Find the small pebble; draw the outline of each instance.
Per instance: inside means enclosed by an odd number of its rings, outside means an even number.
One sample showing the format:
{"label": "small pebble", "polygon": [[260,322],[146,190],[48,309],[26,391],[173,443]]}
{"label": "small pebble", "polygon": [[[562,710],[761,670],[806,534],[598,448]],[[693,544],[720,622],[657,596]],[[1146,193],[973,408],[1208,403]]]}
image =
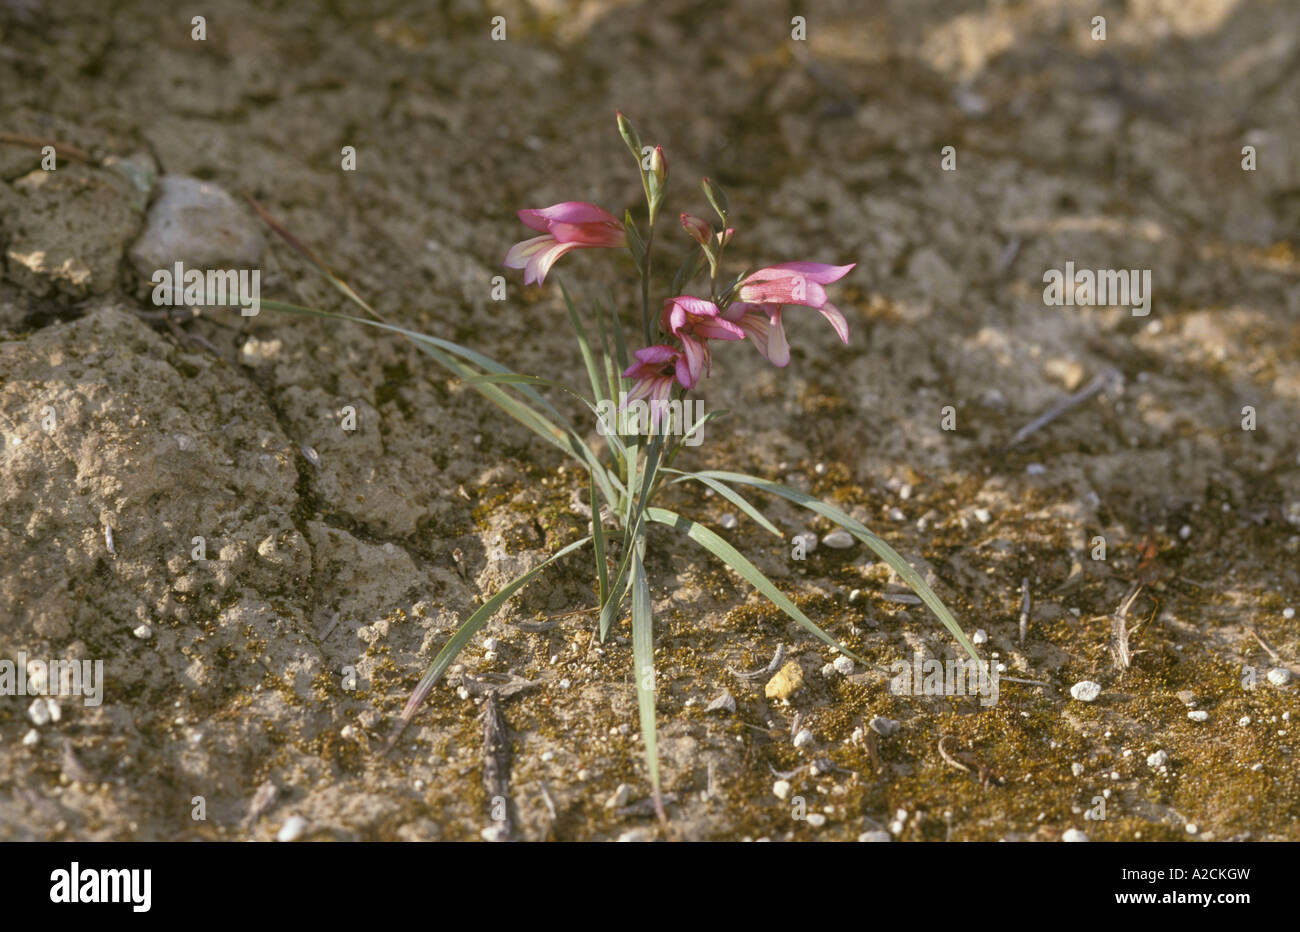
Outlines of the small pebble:
{"label": "small pebble", "polygon": [[825,815],[818,813],[812,813],[807,816],[806,820],[811,827],[816,828],[820,828],[824,826],[827,820]]}
{"label": "small pebble", "polygon": [[849,603],[856,603],[862,599],[862,591],[859,589],[853,589],[849,595]]}
{"label": "small pebble", "polygon": [[779,799],[784,800],[790,795],[791,789],[791,784],[786,780],[782,779],[775,782],[772,789],[773,794]]}
{"label": "small pebble", "polygon": [[1200,831],[1197,825],[1193,823],[1188,823],[1185,827],[1186,832],[1191,835],[1196,835]]}
{"label": "small pebble", "polygon": [[1083,831],[1073,828],[1066,831],[1062,836],[1062,841],[1072,843],[1085,842],[1089,841],[1088,836]]}
{"label": "small pebble", "polygon": [[888,737],[898,732],[901,726],[899,722],[885,717],[878,716],[871,719],[868,726],[883,737]]}
{"label": "small pebble", "polygon": [[1295,618],[1296,612],[1293,607],[1287,607],[1283,609],[1282,614],[1283,618],[1289,620]]}
{"label": "small pebble", "polygon": [[621,782],[616,790],[605,803],[605,808],[610,809],[620,808],[627,805],[630,797],[631,789],[630,785]]}
{"label": "small pebble", "polygon": [[1209,716],[1208,712],[1204,710],[1194,710],[1188,712],[1188,718],[1193,721],[1199,722],[1203,722],[1207,720]]}
{"label": "small pebble", "polygon": [[1153,769],[1164,767],[1168,760],[1168,753],[1162,749],[1154,752],[1147,757],[1146,761],[1148,766]]}
{"label": "small pebble", "polygon": [[1030,475],[1041,475],[1047,472],[1045,465],[1038,463],[1031,463],[1026,466],[1026,472]]}
{"label": "small pebble", "polygon": [[982,524],[987,524],[991,522],[992,516],[988,509],[978,508],[974,510],[974,517]]}
{"label": "small pebble", "polygon": [[983,644],[988,641],[988,633],[982,628],[975,631],[972,637],[972,642],[977,645]]}
{"label": "small pebble", "polygon": [[720,695],[711,701],[705,710],[706,712],[719,711],[726,711],[734,713],[736,710],[736,701],[730,692],[724,689]]}
{"label": "small pebble", "polygon": [[902,522],[906,520],[906,514],[896,507],[889,509],[888,516],[891,521],[898,522]]}
{"label": "small pebble", "polygon": [[847,549],[853,546],[855,540],[853,536],[844,530],[838,529],[827,534],[822,540],[825,545],[833,549]]}
{"label": "small pebble", "polygon": [[1098,698],[1101,692],[1101,686],[1095,682],[1086,680],[1078,682],[1071,687],[1070,692],[1072,698],[1084,702],[1093,702]]}
{"label": "small pebble", "polygon": [[1271,669],[1267,675],[1268,682],[1276,686],[1284,686],[1288,684],[1292,677],[1290,670],[1284,668],[1278,667]]}
{"label": "small pebble", "polygon": [[804,727],[796,735],[793,741],[794,747],[799,748],[808,746],[814,743],[814,736],[810,729]]}
{"label": "small pebble", "polygon": [[793,540],[796,544],[801,541],[803,545],[804,553],[811,553],[815,551],[818,545],[818,538],[816,534],[806,531],[794,536]]}
{"label": "small pebble", "polygon": [[480,835],[485,841],[492,842],[504,841],[508,839],[508,828],[503,824],[495,824],[484,828],[480,831]]}
{"label": "small pebble", "polygon": [[33,728],[28,731],[22,739],[22,743],[24,746],[31,747],[39,743],[40,739],[39,733]]}
{"label": "small pebble", "polygon": [[878,830],[864,832],[857,837],[858,842],[873,843],[889,842],[892,840],[889,832]]}
{"label": "small pebble", "polygon": [[1238,722],[1239,726],[1244,727],[1249,726],[1252,720],[1250,715],[1245,715],[1240,718]]}
{"label": "small pebble", "polygon": [[836,671],[842,675],[847,676],[852,674],[855,668],[854,661],[850,658],[842,655],[833,660],[833,666]]}
{"label": "small pebble", "polygon": [[1080,776],[1084,773],[1085,769],[1084,765],[1078,762],[1071,763],[1072,774],[1076,777]]}
{"label": "small pebble", "polygon": [[739,523],[738,519],[734,514],[728,513],[724,513],[719,520],[720,525],[723,529],[730,530],[737,528]]}
{"label": "small pebble", "polygon": [[653,830],[643,827],[639,827],[626,831],[619,835],[617,841],[623,843],[643,843],[653,841]]}
{"label": "small pebble", "polygon": [[36,698],[27,709],[27,715],[34,725],[38,726],[44,726],[50,722],[51,716],[47,707],[45,698]]}
{"label": "small pebble", "polygon": [[483,646],[486,651],[493,652],[498,650],[501,642],[496,637],[488,637],[483,641]]}
{"label": "small pebble", "polygon": [[785,663],[765,685],[764,693],[768,699],[787,699],[799,690],[803,684],[803,676],[802,669],[797,661],[791,660]]}
{"label": "small pebble", "polygon": [[1183,525],[1179,531],[1179,537],[1184,540],[1186,540],[1190,538],[1193,529],[1188,525]]}
{"label": "small pebble", "polygon": [[142,624],[134,629],[133,629],[132,633],[136,638],[144,640],[150,638],[152,634],[152,630],[150,626],[146,624]]}
{"label": "small pebble", "polygon": [[276,838],[280,842],[292,842],[298,840],[306,831],[308,824],[306,819],[298,815],[294,815],[287,819],[278,832]]}

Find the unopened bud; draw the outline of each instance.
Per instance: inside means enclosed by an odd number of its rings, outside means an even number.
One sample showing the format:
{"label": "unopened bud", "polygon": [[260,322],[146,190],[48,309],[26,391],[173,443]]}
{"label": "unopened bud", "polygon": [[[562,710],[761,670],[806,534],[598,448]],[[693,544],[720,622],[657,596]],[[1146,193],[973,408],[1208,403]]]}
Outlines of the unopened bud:
{"label": "unopened bud", "polygon": [[680,218],[682,226],[693,239],[702,246],[707,245],[713,234],[711,226],[707,221],[686,213],[681,213]]}

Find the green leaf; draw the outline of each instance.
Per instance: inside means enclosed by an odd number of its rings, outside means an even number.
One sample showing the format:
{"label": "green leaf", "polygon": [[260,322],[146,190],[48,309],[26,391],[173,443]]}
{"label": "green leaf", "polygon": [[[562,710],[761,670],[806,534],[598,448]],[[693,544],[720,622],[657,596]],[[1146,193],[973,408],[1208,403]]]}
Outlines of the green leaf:
{"label": "green leaf", "polygon": [[722,538],[708,528],[666,509],[652,507],[645,510],[649,520],[666,525],[685,534],[715,555],[740,575],[779,608],[816,637],[854,660],[869,666],[867,662],[846,648],[809,618],[787,597],[753,564]]}
{"label": "green leaf", "polygon": [[579,345],[580,350],[589,379],[595,401],[599,402],[605,397],[595,360],[585,329],[563,282],[557,278]]}
{"label": "green leaf", "polygon": [[594,478],[589,476],[589,497],[592,513],[592,537],[597,567],[600,605],[604,605],[608,596],[608,573],[606,565],[604,531],[600,515],[601,504],[597,498]]}
{"label": "green leaf", "polygon": [[829,519],[854,535],[888,563],[898,575],[923,601],[950,632],[966,652],[979,663],[984,663],[956,620],[926,582],[897,551],[863,525],[840,510],[810,495],[762,478],[724,471],[706,471],[699,474],[723,481],[753,486],[785,498]]}
{"label": "green leaf", "polygon": [[735,505],[762,527],[779,538],[783,537],[782,532],[773,524],[757,509],[742,496],[724,483],[698,473],[688,472],[665,467],[663,471],[681,476],[673,481],[674,484],[690,480],[695,480],[709,487]]}
{"label": "green leaf", "polygon": [[727,228],[729,207],[726,195],[721,186],[707,177],[702,179],[701,186],[709,202],[721,219],[723,228]]}
{"label": "green leaf", "polygon": [[630,211],[625,211],[624,225],[627,235],[629,247],[638,270],[644,269],[646,250],[645,244],[631,216]]}
{"label": "green leaf", "polygon": [[632,591],[633,660],[641,726],[655,807],[661,822],[666,821],[661,799],[655,705],[655,671],[653,651],[653,623],[648,583],[640,552],[644,547],[644,538],[639,536],[633,548]]}
{"label": "green leaf", "polygon": [[401,714],[399,722],[388,740],[387,748],[391,748],[448,667],[473,636],[499,609],[514,593],[530,582],[548,566],[568,554],[586,545],[593,538],[587,537],[566,546],[530,570],[517,577],[485,602],[461,625],[436,656],[408,700]]}

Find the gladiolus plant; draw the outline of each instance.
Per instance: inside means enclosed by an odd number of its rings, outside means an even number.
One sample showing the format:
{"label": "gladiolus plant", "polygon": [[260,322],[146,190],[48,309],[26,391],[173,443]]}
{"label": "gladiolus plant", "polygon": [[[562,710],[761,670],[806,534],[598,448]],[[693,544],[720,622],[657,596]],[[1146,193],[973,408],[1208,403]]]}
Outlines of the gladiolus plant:
{"label": "gladiolus plant", "polygon": [[[693,482],[709,488],[778,539],[783,533],[738,490],[744,488],[784,498],[840,526],[876,553],[912,588],[980,668],[984,664],[954,618],[917,572],[889,545],[839,508],[771,480],[731,470],[691,471],[674,465],[690,437],[727,412],[712,411],[692,423],[685,423],[686,399],[710,375],[713,351],[758,353],[775,366],[786,366],[791,358],[781,313],[789,307],[817,309],[847,345],[850,331],[844,314],[830,302],[827,288],[855,267],[806,261],[785,262],[720,280],[725,250],[735,234],[722,188],[705,177],[700,187],[719,220],[719,227],[693,214],[679,214],[688,252],[667,295],[652,303],[652,256],[658,215],[667,189],[668,164],[661,148],[644,146],[629,122],[619,113],[618,128],[638,164],[647,207],[644,230],[627,211],[622,222],[599,206],[576,200],[518,212],[523,225],[539,234],[516,243],[505,255],[505,266],[523,270],[525,284],[543,285],[556,262],[573,249],[602,248],[626,252],[638,274],[641,346],[632,349],[618,312],[595,307],[596,343],[562,283],[561,290],[589,384],[584,388],[518,373],[470,348],[391,325],[326,269],[336,287],[378,319],[367,320],[263,300],[262,307],[356,321],[402,334],[538,436],[574,459],[586,473],[591,515],[590,534],[568,544],[485,600],[443,645],[411,695],[389,740],[389,748],[466,644],[515,593],[559,559],[589,547],[594,558],[593,587],[599,599],[598,634],[603,642],[629,605],[635,681],[650,784],[658,816],[664,820],[657,753],[652,608],[645,563],[651,525],[665,526],[687,537],[717,557],[811,635],[861,663],[865,663],[806,615],[751,562],[713,529],[655,503],[666,485]],[[553,388],[578,396],[601,426],[602,447],[588,444],[592,431],[573,424],[541,393]],[[636,408],[638,416],[610,430],[605,412]],[[698,294],[687,292],[700,279]]]}

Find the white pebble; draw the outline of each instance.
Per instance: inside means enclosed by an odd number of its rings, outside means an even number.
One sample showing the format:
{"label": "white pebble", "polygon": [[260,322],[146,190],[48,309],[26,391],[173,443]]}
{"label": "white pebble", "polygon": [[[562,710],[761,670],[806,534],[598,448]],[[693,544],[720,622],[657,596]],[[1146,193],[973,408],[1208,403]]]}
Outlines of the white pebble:
{"label": "white pebble", "polygon": [[814,743],[814,736],[810,729],[804,728],[797,733],[794,739],[793,743],[796,748],[800,748],[808,746]]}
{"label": "white pebble", "polygon": [[498,650],[500,646],[500,640],[494,637],[489,637],[484,640],[483,645],[485,651],[494,652]]}
{"label": "white pebble", "polygon": [[857,841],[867,843],[874,843],[889,842],[892,840],[890,834],[885,831],[876,830],[864,832],[858,836]]}
{"label": "white pebble", "polygon": [[859,589],[853,589],[849,595],[849,603],[857,603],[862,597],[862,591]]}
{"label": "white pebble", "polygon": [[569,689],[572,685],[571,681],[567,678],[562,678],[558,684],[561,689]]}
{"label": "white pebble", "polygon": [[738,527],[738,519],[734,514],[728,513],[724,513],[720,518],[719,524],[723,529],[732,530]]}
{"label": "white pebble", "polygon": [[32,747],[39,743],[40,739],[39,733],[34,729],[30,729],[25,735],[21,742],[25,746]]}
{"label": "white pebble", "polygon": [[1029,463],[1026,467],[1026,472],[1030,475],[1041,475],[1046,472],[1046,468],[1043,464],[1037,463]]}
{"label": "white pebble", "polygon": [[906,514],[896,507],[889,509],[888,516],[891,521],[898,522],[902,522],[906,520]]}
{"label": "white pebble", "polygon": [[983,644],[988,641],[988,633],[982,628],[975,631],[972,637],[972,642],[977,645]]}
{"label": "white pebble", "polygon": [[827,534],[822,540],[825,545],[833,549],[847,549],[853,546],[854,542],[853,536],[844,530],[837,529]]}
{"label": "white pebble", "polygon": [[308,826],[307,820],[301,816],[295,815],[287,819],[278,832],[276,838],[280,842],[292,842],[298,840],[305,832]]}
{"label": "white pebble", "polygon": [[1148,766],[1153,769],[1164,767],[1168,760],[1168,753],[1161,749],[1149,754],[1146,760]]}
{"label": "white pebble", "polygon": [[1199,829],[1197,825],[1193,823],[1188,823],[1185,827],[1186,832],[1191,835],[1195,835],[1198,834]]}
{"label": "white pebble", "polygon": [[1085,842],[1089,841],[1088,836],[1083,831],[1073,828],[1066,831],[1062,836],[1062,841],[1072,843]]}
{"label": "white pebble", "polygon": [[1073,762],[1071,765],[1072,774],[1076,777],[1080,776],[1084,773],[1085,769],[1084,765],[1078,762]]}
{"label": "white pebble", "polygon": [[49,723],[51,718],[45,699],[41,698],[37,698],[32,702],[27,711],[28,718],[37,726],[43,726]]}
{"label": "white pebble", "polygon": [[132,634],[137,638],[142,640],[150,638],[152,634],[152,630],[150,626],[146,624],[142,624],[132,630]]}
{"label": "white pebble", "polygon": [[1267,675],[1268,680],[1272,685],[1279,686],[1285,686],[1291,681],[1291,671],[1285,668],[1278,667],[1271,669]]}
{"label": "white pebble", "polygon": [[1283,618],[1289,620],[1293,619],[1297,613],[1293,607],[1287,607],[1283,609],[1282,614]]}
{"label": "white pebble", "polygon": [[1203,710],[1194,710],[1189,712],[1188,713],[1188,718],[1193,721],[1202,722],[1208,720],[1209,715],[1207,711]]}
{"label": "white pebble", "polygon": [[814,813],[807,815],[806,820],[811,827],[816,828],[820,828],[824,826],[827,820],[825,815],[818,813]]}
{"label": "white pebble", "polygon": [[982,524],[987,524],[991,522],[992,516],[988,509],[982,508],[978,508],[974,510],[974,517]]}
{"label": "white pebble", "polygon": [[772,789],[773,794],[779,799],[787,799],[791,791],[791,784],[786,780],[781,779],[775,782]]}
{"label": "white pebble", "polygon": [[1184,540],[1186,540],[1190,538],[1192,531],[1191,525],[1183,525],[1179,531],[1179,537]]}
{"label": "white pebble", "polygon": [[848,657],[842,655],[833,660],[833,665],[836,671],[842,675],[846,676],[850,675],[854,672],[855,666],[853,660]]}
{"label": "white pebble", "polygon": [[1245,715],[1240,718],[1238,722],[1239,726],[1244,727],[1249,726],[1252,721],[1251,716]]}
{"label": "white pebble", "polygon": [[1078,682],[1071,687],[1070,693],[1073,698],[1079,701],[1086,702],[1093,702],[1098,698],[1101,692],[1101,685],[1095,682],[1086,680]]}
{"label": "white pebble", "polygon": [[630,785],[622,782],[617,789],[605,803],[605,808],[610,809],[620,808],[627,805],[630,797],[631,789]]}

